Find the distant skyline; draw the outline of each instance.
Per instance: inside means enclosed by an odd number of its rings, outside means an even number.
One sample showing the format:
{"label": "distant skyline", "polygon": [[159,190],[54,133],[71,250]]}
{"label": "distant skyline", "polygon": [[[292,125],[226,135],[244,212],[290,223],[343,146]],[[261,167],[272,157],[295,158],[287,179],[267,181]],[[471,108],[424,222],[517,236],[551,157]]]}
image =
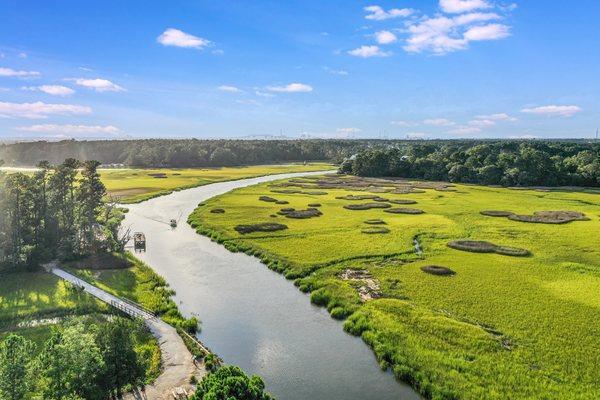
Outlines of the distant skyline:
{"label": "distant skyline", "polygon": [[7,0],[0,4],[0,140],[14,139],[185,138],[226,138],[266,136],[341,138],[593,138],[600,123],[600,23],[600,3],[590,0],[570,2],[549,1],[441,0],[388,1],[195,1],[149,2],[140,0],[88,2],[66,0],[58,2]]}

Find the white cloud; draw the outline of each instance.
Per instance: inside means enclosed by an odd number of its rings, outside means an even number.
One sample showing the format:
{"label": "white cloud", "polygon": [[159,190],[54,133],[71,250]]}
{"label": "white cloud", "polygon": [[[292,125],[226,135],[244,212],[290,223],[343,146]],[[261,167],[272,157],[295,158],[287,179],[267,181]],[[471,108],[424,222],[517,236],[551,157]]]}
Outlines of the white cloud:
{"label": "white cloud", "polygon": [[60,85],[40,85],[42,86],[25,87],[21,88],[24,90],[33,91],[40,91],[51,95],[64,97],[76,93],[73,89]]}
{"label": "white cloud", "polygon": [[438,126],[452,126],[456,123],[452,121],[444,118],[434,118],[432,119],[426,119],[422,122],[427,125]]}
{"label": "white cloud", "polygon": [[414,123],[401,120],[394,120],[396,121],[391,121],[390,124],[401,127],[408,127],[414,126],[418,125]]}
{"label": "white cloud", "polygon": [[513,136],[509,136],[509,139],[537,139],[538,137],[538,136],[526,134],[526,135]]}
{"label": "white cloud", "polygon": [[49,124],[38,124],[40,125],[22,126],[14,128],[19,131],[39,133],[51,133],[74,134],[90,134],[101,133],[114,135],[119,133],[122,131],[114,126],[110,125],[106,126],[92,125],[75,125],[67,124],[63,125]]}
{"label": "white cloud", "polygon": [[449,131],[448,133],[458,135],[465,135],[477,133],[481,132],[481,128],[477,127],[469,126],[461,126]]}
{"label": "white cloud", "polygon": [[360,47],[347,52],[349,54],[355,56],[364,58],[377,57],[386,57],[391,55],[393,53],[382,51],[377,45],[372,45],[368,46],[364,45]]}
{"label": "white cloud", "polygon": [[409,132],[407,133],[406,134],[406,139],[410,140],[421,139],[425,138],[426,136],[426,134],[422,132]]}
{"label": "white cloud", "polygon": [[118,92],[126,90],[118,85],[108,80],[99,78],[93,79],[78,78],[74,79],[75,83],[80,86],[88,88],[100,92]]}
{"label": "white cloud", "polygon": [[497,114],[484,115],[480,115],[475,117],[475,119],[479,119],[497,121],[507,121],[512,122],[517,121],[517,119],[505,113],[495,113]]}
{"label": "white cloud", "polygon": [[393,43],[397,41],[397,38],[395,34],[389,31],[385,30],[374,33],[376,41],[380,44],[389,44]]}
{"label": "white cloud", "polygon": [[476,41],[497,40],[505,38],[510,36],[510,29],[508,26],[501,24],[489,24],[487,25],[471,27],[464,34],[464,39],[468,41]]}
{"label": "white cloud", "polygon": [[267,90],[274,92],[290,93],[305,92],[313,92],[313,87],[309,85],[301,83],[291,83],[284,86],[271,86],[267,87]]}
{"label": "white cloud", "polygon": [[487,1],[483,0],[440,0],[439,4],[442,10],[447,13],[462,13],[472,11],[477,9],[481,9],[490,8],[491,6]]}
{"label": "white cloud", "polygon": [[0,88],[0,92],[9,92],[10,90],[9,88],[1,87]]}
{"label": "white cloud", "polygon": [[270,98],[275,97],[275,95],[271,93],[265,92],[260,90],[256,90],[255,93],[257,96]]}
{"label": "white cloud", "polygon": [[406,17],[410,16],[413,12],[413,10],[405,8],[401,9],[394,8],[386,11],[380,6],[376,5],[372,5],[364,8],[364,9],[368,14],[364,17],[369,20],[376,20],[378,21],[402,17]]}
{"label": "white cloud", "polygon": [[338,137],[351,137],[361,132],[362,132],[362,130],[358,128],[353,127],[350,127],[346,128],[338,128],[336,132]]}
{"label": "white cloud", "polygon": [[5,77],[29,78],[40,76],[40,73],[36,71],[32,71],[14,70],[10,68],[6,68],[0,67],[0,76]]}
{"label": "white cloud", "polygon": [[239,93],[243,92],[242,90],[234,86],[226,85],[222,85],[218,87],[218,90],[228,92],[235,93]]}
{"label": "white cloud", "polygon": [[573,116],[573,115],[582,111],[580,107],[572,105],[568,106],[548,105],[550,106],[543,106],[532,108],[525,108],[520,111],[523,113],[537,115],[569,117]]}
{"label": "white cloud", "polygon": [[331,74],[336,75],[346,76],[349,75],[348,71],[344,70],[338,70],[327,67],[323,67],[323,69]]}
{"label": "white cloud", "polygon": [[470,121],[469,122],[469,126],[480,128],[482,129],[494,126],[497,123],[493,120],[487,119],[475,119]]}
{"label": "white cloud", "polygon": [[427,17],[417,22],[408,25],[409,34],[404,48],[407,52],[416,53],[427,51],[440,55],[459,50],[466,49],[471,41],[497,40],[509,36],[509,27],[503,24],[473,25],[482,22],[501,19],[500,15],[493,13],[469,13],[450,18],[445,16],[439,16],[432,18]]}
{"label": "white cloud", "polygon": [[164,31],[157,39],[157,42],[165,46],[172,46],[186,48],[202,49],[210,45],[212,41],[189,34],[177,29],[169,28]]}
{"label": "white cloud", "polygon": [[27,54],[24,52],[20,52],[18,55],[19,58],[27,58]]}
{"label": "white cloud", "polygon": [[66,104],[50,104],[42,102],[28,103],[16,103],[0,102],[0,117],[35,119],[43,119],[50,115],[77,115],[88,114],[92,112],[91,107]]}

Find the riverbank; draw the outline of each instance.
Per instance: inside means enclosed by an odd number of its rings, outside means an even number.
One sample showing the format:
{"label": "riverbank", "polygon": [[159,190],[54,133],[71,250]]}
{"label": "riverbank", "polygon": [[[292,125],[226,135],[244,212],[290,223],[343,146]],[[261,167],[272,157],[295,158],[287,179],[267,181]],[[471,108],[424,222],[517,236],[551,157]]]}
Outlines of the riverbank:
{"label": "riverbank", "polygon": [[[263,377],[269,391],[279,398],[293,399],[322,398],[337,400],[352,398],[415,399],[420,398],[406,386],[396,383],[391,375],[381,371],[371,352],[357,339],[344,333],[340,325],[319,309],[310,305],[306,296],[292,288],[289,282],[265,268],[257,260],[242,254],[234,254],[196,233],[189,225],[180,224],[175,230],[160,222],[173,213],[190,214],[198,203],[236,188],[283,178],[287,176],[271,176],[240,181],[219,183],[183,191],[130,206],[124,224],[145,233],[148,240],[147,252],[136,253],[169,283],[176,292],[175,300],[184,315],[201,315],[204,327],[199,337],[228,363],[239,365],[250,374],[257,374]],[[305,174],[291,174],[287,177],[299,176]]]}
{"label": "riverbank", "polygon": [[[429,398],[526,398],[532,394],[546,394],[552,397],[578,396],[592,399],[598,396],[594,366],[600,359],[589,356],[589,350],[599,346],[593,322],[600,316],[597,306],[600,282],[592,267],[600,262],[600,254],[588,236],[589,230],[600,229],[594,194],[579,192],[545,192],[460,185],[452,187],[421,183],[418,188],[389,188],[379,179],[359,187],[345,187],[329,182],[320,187],[313,181],[299,179],[240,189],[205,202],[190,216],[189,221],[199,233],[207,235],[232,250],[256,256],[271,268],[293,278],[301,290],[311,292],[311,301],[326,307],[333,317],[347,319],[344,329],[363,338],[374,350],[383,367],[391,367],[398,378],[410,382]],[[584,213],[590,220],[558,225],[532,224],[479,214],[490,209],[526,214],[545,209],[571,210]],[[527,249],[533,256],[521,257],[459,251],[446,246],[452,239],[480,240]],[[282,231],[239,234],[235,226],[275,221],[288,227]],[[315,202],[321,215],[306,219],[286,218],[283,208],[305,209]],[[382,221],[387,233],[365,233],[365,221]],[[572,359],[589,360],[574,370],[565,367]],[[370,202],[380,205],[366,210],[346,206]],[[451,271],[445,277],[428,272],[448,271],[442,268],[424,268],[432,265],[446,267]],[[386,211],[395,208],[419,209],[423,214],[408,210],[400,214]],[[415,236],[419,240],[423,258],[417,255],[413,246]],[[550,378],[550,371],[560,371],[560,385]],[[579,345],[575,347],[560,345],[564,338]],[[286,205],[259,199],[268,196]],[[576,292],[558,289],[567,284]],[[302,192],[324,191],[316,196]],[[218,208],[224,212],[211,213]]]}

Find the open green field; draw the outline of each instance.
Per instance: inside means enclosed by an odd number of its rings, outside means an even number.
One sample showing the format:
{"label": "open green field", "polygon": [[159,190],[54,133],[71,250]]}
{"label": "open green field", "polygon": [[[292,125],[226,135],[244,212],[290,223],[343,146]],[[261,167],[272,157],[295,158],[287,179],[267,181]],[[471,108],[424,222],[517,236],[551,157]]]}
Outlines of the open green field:
{"label": "open green field", "polygon": [[300,164],[278,165],[267,165],[236,167],[172,169],[168,168],[150,169],[100,169],[101,178],[107,189],[108,194],[117,198],[123,203],[134,203],[158,196],[170,193],[175,190],[179,190],[217,182],[241,179],[281,173],[315,171],[331,169],[332,165],[323,163],[311,163],[306,165]]}
{"label": "open green field", "polygon": [[[310,291],[313,302],[327,307],[334,317],[346,319],[345,330],[361,336],[374,349],[383,367],[392,367],[396,376],[411,383],[427,397],[439,399],[548,399],[561,398],[600,399],[600,272],[600,193],[590,190],[523,190],[465,185],[450,187],[442,184],[395,182],[347,177],[335,184],[308,179],[292,180],[239,189],[208,201],[190,216],[189,221],[199,232],[210,236],[230,248],[259,256],[271,267],[296,280],[301,290]],[[485,210],[498,210],[527,215],[544,210],[577,211],[588,219],[559,224],[534,223],[479,214]],[[462,239],[481,241],[528,250],[530,255],[521,256],[463,251],[448,247],[449,242]],[[288,229],[240,234],[235,226],[258,223],[283,223]],[[304,210],[313,203],[322,215],[304,219],[289,218],[280,214],[283,207]],[[431,265],[448,267],[455,275],[440,276],[422,272],[421,267]],[[388,208],[349,210],[343,206],[371,203],[389,204]],[[422,210],[422,214],[386,213],[386,209],[407,208]],[[378,195],[381,199],[350,200],[337,198],[349,195]],[[363,233],[364,228],[385,227],[390,233]],[[258,200],[260,196],[268,196],[285,204]],[[381,219],[386,224],[368,225],[363,221]],[[415,204],[391,204],[395,200],[414,200]],[[419,255],[413,244],[416,237],[424,253]],[[294,191],[327,193],[325,194],[285,193],[276,191]]]}

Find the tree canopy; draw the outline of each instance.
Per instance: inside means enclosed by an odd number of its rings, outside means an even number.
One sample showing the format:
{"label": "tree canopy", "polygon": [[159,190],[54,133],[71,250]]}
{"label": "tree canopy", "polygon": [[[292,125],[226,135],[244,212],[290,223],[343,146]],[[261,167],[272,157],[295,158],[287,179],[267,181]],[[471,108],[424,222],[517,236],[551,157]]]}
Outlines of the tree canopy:
{"label": "tree canopy", "polygon": [[256,376],[248,377],[238,366],[225,366],[205,376],[198,385],[195,393],[190,400],[269,400],[273,399],[269,394],[264,391],[265,388],[264,383],[260,377]]}
{"label": "tree canopy", "polygon": [[578,142],[540,141],[493,141],[480,143],[474,142],[459,141],[442,144],[404,144],[386,148],[367,149],[343,161],[340,172],[370,177],[383,176],[482,184],[493,184],[507,186],[585,186],[596,187],[600,186],[600,144]]}

